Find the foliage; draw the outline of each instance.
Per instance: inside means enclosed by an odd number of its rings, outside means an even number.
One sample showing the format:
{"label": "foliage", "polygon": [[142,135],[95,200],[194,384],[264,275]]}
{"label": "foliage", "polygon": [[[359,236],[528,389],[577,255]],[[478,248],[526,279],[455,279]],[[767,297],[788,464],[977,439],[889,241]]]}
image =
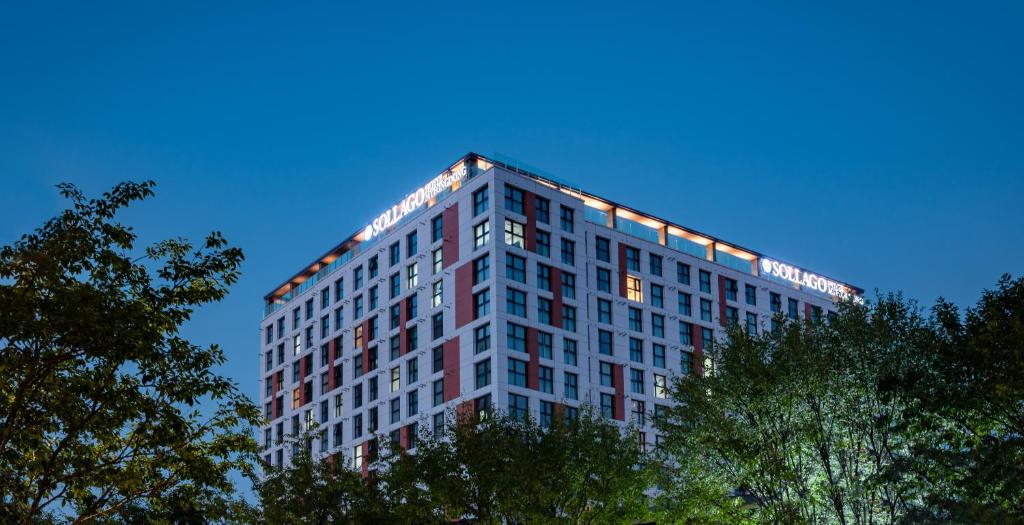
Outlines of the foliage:
{"label": "foliage", "polygon": [[[143,515],[148,522],[194,522],[230,519],[231,509],[238,504],[229,477],[233,469],[248,470],[255,445],[249,428],[259,420],[258,410],[229,380],[210,371],[225,361],[218,346],[201,347],[183,338],[179,331],[197,306],[221,300],[237,277],[243,254],[214,232],[197,248],[184,239],[165,240],[138,252],[134,230],[115,222],[116,213],[130,204],[153,195],[153,183],[121,183],[100,198],[88,199],[72,185],[59,186],[73,206],[0,252],[0,496],[0,523],[26,523],[50,519],[75,523],[133,521]],[[205,414],[197,406],[205,400],[212,400],[217,409]]]}

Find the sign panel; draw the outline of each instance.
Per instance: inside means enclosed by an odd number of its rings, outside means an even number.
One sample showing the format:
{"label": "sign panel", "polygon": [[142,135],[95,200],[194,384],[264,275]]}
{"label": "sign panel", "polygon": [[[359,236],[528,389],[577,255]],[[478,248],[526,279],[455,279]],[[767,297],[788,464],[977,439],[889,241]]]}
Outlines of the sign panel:
{"label": "sign panel", "polygon": [[766,258],[760,258],[760,269],[762,274],[775,277],[815,290],[825,293],[842,300],[851,300],[858,304],[863,304],[865,300],[846,285],[790,265]]}
{"label": "sign panel", "polygon": [[402,218],[423,206],[438,195],[466,177],[468,169],[464,163],[455,171],[446,171],[435,178],[422,187],[409,194],[403,199],[381,214],[365,227],[363,234],[364,242],[380,234],[398,223]]}

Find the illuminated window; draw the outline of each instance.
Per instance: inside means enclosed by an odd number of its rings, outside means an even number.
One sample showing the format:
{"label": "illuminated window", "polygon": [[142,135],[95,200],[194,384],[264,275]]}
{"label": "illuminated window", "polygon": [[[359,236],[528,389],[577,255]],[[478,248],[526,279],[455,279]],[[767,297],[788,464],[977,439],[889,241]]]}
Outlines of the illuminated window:
{"label": "illuminated window", "polygon": [[359,469],[363,466],[363,456],[362,445],[356,445],[353,450],[353,462],[354,468]]}
{"label": "illuminated window", "polygon": [[408,266],[406,274],[407,278],[407,289],[412,289],[418,286],[418,265],[414,263],[414,264]]}
{"label": "illuminated window", "polygon": [[511,220],[506,219],[504,224],[505,244],[517,246],[525,249],[524,230],[524,226],[521,224]]}
{"label": "illuminated window", "polygon": [[301,388],[296,388],[293,390],[292,401],[292,409],[297,409],[301,404]]}
{"label": "illuminated window", "polygon": [[443,302],[443,281],[438,281],[432,284],[432,307],[436,307],[440,306]]}
{"label": "illuminated window", "polygon": [[639,278],[627,275],[626,277],[627,299],[638,302],[643,302],[642,282]]}
{"label": "illuminated window", "polygon": [[300,335],[296,335],[293,339],[294,344],[293,345],[293,351],[295,352],[292,354],[296,356],[302,354],[302,341]]}
{"label": "illuminated window", "polygon": [[654,395],[656,398],[663,399],[667,398],[667,383],[666,376],[654,374]]}
{"label": "illuminated window", "polygon": [[443,257],[442,248],[440,247],[432,251],[432,273],[437,274],[441,272],[443,268]]}
{"label": "illuminated window", "polygon": [[474,226],[474,249],[478,249],[486,245],[489,241],[490,232],[489,221],[485,221]]}

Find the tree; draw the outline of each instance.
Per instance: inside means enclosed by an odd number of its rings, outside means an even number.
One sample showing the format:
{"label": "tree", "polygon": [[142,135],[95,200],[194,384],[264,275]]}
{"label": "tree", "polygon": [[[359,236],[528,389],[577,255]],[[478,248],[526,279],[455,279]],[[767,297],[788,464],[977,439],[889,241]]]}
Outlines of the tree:
{"label": "tree", "polygon": [[744,520],[796,523],[891,523],[901,520],[921,504],[920,489],[907,473],[911,416],[918,408],[918,401],[903,390],[886,386],[922,364],[915,351],[930,341],[931,325],[918,314],[914,305],[897,296],[887,296],[871,307],[843,304],[837,316],[826,322],[790,322],[776,334],[753,335],[737,328],[705,354],[711,364],[706,375],[682,377],[674,383],[671,395],[675,403],[657,422],[670,456],[662,479],[665,494],[660,503],[682,522],[732,522]]}
{"label": "tree", "polygon": [[531,418],[520,419],[504,413],[491,413],[479,419],[470,417],[452,421],[437,435],[425,433],[419,438],[412,454],[396,449],[383,459],[382,479],[396,497],[394,502],[403,522],[464,518],[479,523],[629,523],[642,520],[648,513],[648,500],[644,493],[652,483],[634,430],[624,434],[618,426],[596,416],[592,410],[585,407],[576,418],[554,418],[550,425],[544,427]]}
{"label": "tree", "polygon": [[901,378],[899,385],[906,385],[922,406],[912,421],[918,432],[913,441],[915,474],[926,484],[928,507],[922,518],[947,520],[958,523],[1024,523],[1024,278],[1013,279],[1004,274],[994,290],[985,291],[977,304],[962,315],[956,306],[941,299],[933,310],[937,325],[934,341],[921,348],[921,358],[927,362],[927,367]]}
{"label": "tree", "polygon": [[373,478],[365,479],[338,455],[318,459],[312,453],[313,433],[297,438],[293,443],[291,464],[284,467],[266,467],[267,471],[263,480],[256,484],[256,491],[260,505],[259,513],[262,522],[286,525],[313,524],[320,525],[374,523],[389,523],[394,521],[393,515],[381,490],[380,484]]}
{"label": "tree", "polygon": [[[259,411],[228,379],[211,372],[225,357],[219,346],[201,347],[182,337],[179,331],[196,307],[222,299],[236,279],[243,254],[214,231],[199,248],[182,239],[166,240],[137,251],[135,231],[115,221],[115,214],[130,204],[153,195],[153,182],[119,184],[99,199],[88,199],[70,183],[58,186],[73,206],[0,252],[0,493],[3,497],[0,522],[27,523],[52,517],[75,523],[120,521],[144,514],[149,522],[230,520],[231,507],[237,503],[229,476],[234,469],[248,470],[256,448],[250,429],[259,419]],[[198,407],[207,400],[216,408],[205,412]]]}

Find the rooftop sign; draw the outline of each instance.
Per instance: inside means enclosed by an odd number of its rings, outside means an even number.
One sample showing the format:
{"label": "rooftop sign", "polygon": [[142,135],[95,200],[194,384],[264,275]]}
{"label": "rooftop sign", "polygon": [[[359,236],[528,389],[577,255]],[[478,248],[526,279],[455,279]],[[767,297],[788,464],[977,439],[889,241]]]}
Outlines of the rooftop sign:
{"label": "rooftop sign", "polygon": [[825,293],[842,300],[851,300],[858,304],[864,304],[864,298],[856,294],[849,286],[784,263],[761,257],[760,262],[760,270],[763,275],[776,277],[805,287]]}
{"label": "rooftop sign", "polygon": [[422,187],[409,194],[403,199],[376,217],[363,231],[363,241],[368,240],[380,234],[398,223],[402,218],[428,203],[438,195],[466,177],[468,169],[463,162],[456,171],[449,170],[439,175]]}

